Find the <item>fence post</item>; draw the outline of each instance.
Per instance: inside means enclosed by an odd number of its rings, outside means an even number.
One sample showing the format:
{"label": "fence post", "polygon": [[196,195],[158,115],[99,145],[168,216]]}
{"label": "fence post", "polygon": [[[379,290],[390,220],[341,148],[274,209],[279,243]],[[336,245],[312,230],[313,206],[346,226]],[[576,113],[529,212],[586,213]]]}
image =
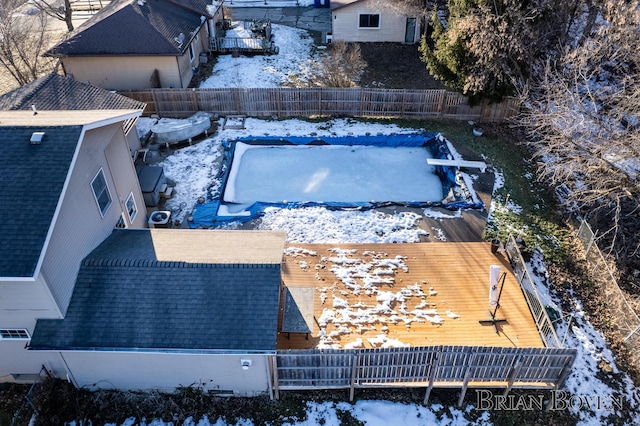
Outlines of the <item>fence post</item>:
{"label": "fence post", "polygon": [[158,104],[156,96],[156,91],[152,89],[151,92],[153,102],[154,106],[154,113],[159,114],[160,114],[159,111]]}
{"label": "fence post", "polygon": [[466,372],[464,378],[462,387],[460,395],[458,402],[458,407],[462,407],[462,405],[466,392],[468,384],[469,379],[471,374],[471,367],[468,368]]}
{"label": "fence post", "polygon": [[235,96],[236,110],[236,114],[241,114],[241,106],[239,88],[236,88],[232,89]]}
{"label": "fence post", "polygon": [[276,103],[277,117],[280,118],[281,118],[281,90],[279,87],[276,92]]}
{"label": "fence post", "polygon": [[508,395],[523,364],[523,363],[520,356],[518,356],[516,362],[515,366],[509,378],[507,386],[503,395],[505,397]]}
{"label": "fence post", "polygon": [[279,380],[277,364],[277,355],[272,355],[270,361],[271,361],[272,369],[272,375],[273,385],[274,395],[276,400],[279,400]]}
{"label": "fence post", "polygon": [[447,93],[449,92],[443,91],[445,92],[441,92],[441,100],[440,104],[438,108],[439,115],[441,118],[444,114],[444,108],[445,108]]}
{"label": "fence post", "polygon": [[565,364],[559,375],[558,380],[556,383],[556,389],[558,389],[561,387],[571,371],[571,367],[575,359],[575,354],[574,354],[569,362],[565,363]]}
{"label": "fence post", "polygon": [[436,373],[438,366],[438,353],[436,352],[432,361],[430,374],[429,375],[429,384],[425,393],[424,401],[424,405],[427,405],[434,383],[436,377]]}
{"label": "fence post", "polygon": [[350,384],[349,401],[352,402],[354,398],[355,388],[356,372],[356,368],[359,358],[356,352],[354,352],[351,357],[352,363],[352,369],[351,373]]}
{"label": "fence post", "polygon": [[192,99],[194,106],[193,110],[197,112],[199,111],[198,93],[195,88],[192,88]]}

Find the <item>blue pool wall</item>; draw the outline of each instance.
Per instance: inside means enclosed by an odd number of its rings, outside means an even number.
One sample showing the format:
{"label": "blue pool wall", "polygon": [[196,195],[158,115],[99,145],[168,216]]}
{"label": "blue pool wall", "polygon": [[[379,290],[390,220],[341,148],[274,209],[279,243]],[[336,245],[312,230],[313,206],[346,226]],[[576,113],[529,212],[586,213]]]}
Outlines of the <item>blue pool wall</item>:
{"label": "blue pool wall", "polygon": [[361,211],[390,206],[397,206],[423,208],[437,206],[454,210],[461,209],[483,209],[482,203],[474,201],[469,192],[460,186],[456,178],[457,167],[445,166],[435,166],[435,171],[442,183],[443,202],[397,202],[393,201],[375,202],[299,202],[275,203],[257,202],[245,209],[243,215],[224,216],[218,215],[219,206],[226,203],[221,201],[227,184],[237,142],[255,145],[333,145],[395,147],[426,147],[434,158],[445,159],[452,159],[453,157],[448,147],[446,139],[439,134],[429,133],[412,133],[406,134],[352,136],[308,137],[278,137],[268,136],[239,138],[235,140],[224,142],[225,152],[217,178],[222,180],[221,190],[216,198],[211,197],[195,206],[188,223],[190,228],[214,227],[233,222],[246,222],[261,217],[266,209],[270,207],[285,208],[324,207],[330,210],[352,210]]}

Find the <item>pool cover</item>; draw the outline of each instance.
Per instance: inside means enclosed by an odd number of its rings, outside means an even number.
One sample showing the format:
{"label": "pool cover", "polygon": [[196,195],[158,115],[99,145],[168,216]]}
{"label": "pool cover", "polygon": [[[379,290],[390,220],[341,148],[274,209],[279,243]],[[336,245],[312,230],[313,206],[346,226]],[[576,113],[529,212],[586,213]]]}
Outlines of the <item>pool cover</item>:
{"label": "pool cover", "polygon": [[[401,202],[391,201],[369,202],[290,202],[268,203],[259,201],[244,207],[225,203],[218,198],[207,200],[196,205],[188,221],[190,228],[209,227],[232,222],[246,222],[262,216],[267,208],[272,207],[283,208],[324,207],[331,210],[365,210],[389,206],[399,206],[424,208],[437,206],[455,210],[462,208],[469,209],[482,209],[483,205],[467,187],[456,166],[427,166],[425,161],[425,167],[433,167],[442,184],[443,197],[441,202]],[[360,145],[386,147],[427,147],[435,159],[453,159],[445,138],[439,134],[421,133],[405,134],[332,137],[255,137],[241,138],[225,144],[225,154],[219,178],[223,181],[222,188],[226,185],[234,154],[235,142],[258,145]],[[239,211],[233,213],[234,208]],[[224,189],[219,192],[224,194]]]}

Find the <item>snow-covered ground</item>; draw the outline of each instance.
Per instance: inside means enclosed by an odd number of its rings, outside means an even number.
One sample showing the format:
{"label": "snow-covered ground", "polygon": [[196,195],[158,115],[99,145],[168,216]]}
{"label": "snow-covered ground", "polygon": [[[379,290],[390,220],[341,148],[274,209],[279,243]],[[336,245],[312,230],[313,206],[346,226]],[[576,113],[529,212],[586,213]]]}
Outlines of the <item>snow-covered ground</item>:
{"label": "snow-covered ground", "polygon": [[[287,133],[293,136],[309,136],[312,132],[320,136],[407,133],[422,130],[400,128],[396,126],[361,122],[350,119],[340,119],[318,122],[247,119],[245,130],[220,130],[215,136],[195,145],[178,150],[161,163],[168,177],[177,182],[177,196],[167,205],[183,218],[200,197],[219,191],[219,183],[215,178],[218,172],[216,166],[223,140],[256,135],[275,135]],[[558,329],[559,338],[564,339],[566,347],[577,347],[578,357],[563,389],[569,395],[578,397],[570,409],[580,419],[579,424],[596,425],[609,423],[608,416],[619,416],[616,410],[588,408],[584,402],[588,398],[622,398],[624,405],[635,412],[634,424],[640,424],[640,397],[629,376],[619,371],[614,358],[601,333],[593,328],[578,299],[574,299],[573,312],[562,312],[566,322]],[[285,230],[290,241],[316,243],[417,242],[422,231],[414,225],[421,217],[412,213],[383,214],[378,212],[329,211],[323,208],[283,209],[272,208],[262,219],[260,229]],[[324,424],[331,426],[339,424],[337,414],[338,410],[349,411],[354,417],[372,425],[395,424],[400,419],[408,425],[440,423],[453,425],[469,423],[465,418],[474,407],[470,405],[462,409],[446,408],[444,415],[440,406],[423,407],[413,404],[403,404],[384,401],[362,401],[355,403],[308,403],[308,420],[298,422],[292,418],[290,424],[294,426]],[[560,308],[547,280],[543,258],[536,252],[530,262],[538,290],[546,304]],[[205,426],[226,424],[223,419],[194,419],[183,424]],[[519,214],[522,209],[509,200],[506,206],[494,200],[491,209],[506,209]],[[459,216],[460,212],[445,215],[427,208],[422,214],[442,220]],[[486,411],[475,424],[491,424],[490,416]],[[504,184],[503,175],[496,173],[496,189]],[[251,418],[235,423],[241,425],[253,425]],[[142,119],[141,129],[150,126],[149,119]],[[147,425],[164,426],[169,425],[158,420]],[[439,316],[445,320],[452,317],[443,311]],[[469,176],[471,182],[475,176]]]}
{"label": "snow-covered ground", "polygon": [[[313,41],[308,31],[277,24],[272,24],[272,31],[275,45],[279,48],[279,53],[275,55],[258,55],[234,57],[230,54],[218,56],[210,77],[200,84],[199,88],[210,88],[249,87],[253,88],[262,87],[280,87],[293,78],[300,78],[304,80],[309,70],[309,60],[312,56]],[[244,28],[243,21],[232,22],[233,28],[226,31],[226,37],[238,37],[242,38],[251,37],[251,32]]]}
{"label": "snow-covered ground", "polygon": [[[566,347],[577,347],[578,355],[563,390],[574,399],[567,409],[577,416],[579,425],[599,425],[613,423],[620,414],[616,407],[587,405],[599,397],[604,401],[619,397],[631,414],[630,425],[640,425],[640,396],[628,375],[619,370],[602,334],[594,329],[576,297],[572,312],[561,312],[552,284],[548,282],[543,258],[537,251],[529,263],[539,292],[547,304],[555,306],[566,320],[557,330]],[[216,178],[223,142],[241,137],[266,135],[317,136],[410,133],[421,129],[405,129],[392,125],[359,122],[351,119],[337,119],[314,123],[301,120],[261,120],[248,118],[245,130],[219,130],[216,135],[195,145],[177,151],[162,162],[166,175],[176,183],[176,196],[166,204],[181,221],[196,203],[198,198],[210,194],[219,195],[220,183]],[[310,208],[289,210],[273,208],[261,219],[260,229],[286,230],[289,241],[312,243],[416,242],[424,231],[417,228],[418,215],[405,213],[387,214],[372,212],[334,212],[321,208]],[[338,411],[346,411],[368,426],[402,424],[407,426],[433,424],[459,425],[474,424],[492,424],[490,413],[485,410],[477,420],[469,421],[474,407],[469,405],[462,409],[437,405],[424,406],[383,401],[359,401],[355,403],[340,402],[308,403],[307,420],[287,419],[289,426],[308,426],[322,424],[329,426],[340,425]],[[304,69],[310,51],[310,40],[300,39],[301,31],[275,26],[276,42],[280,47],[280,55],[248,58],[221,58],[212,78],[201,87],[226,87],[230,86],[255,87],[279,86],[290,74]],[[188,426],[226,426],[224,419],[205,419],[189,419],[180,425]],[[491,209],[507,209],[518,214],[522,209],[509,200],[505,205],[493,200]],[[460,212],[448,215],[426,208],[423,215],[442,220],[460,216]],[[141,424],[152,426],[174,426],[174,422],[150,419]],[[153,122],[149,119],[141,119],[139,127],[144,133]],[[232,424],[246,426],[255,424],[248,417]],[[496,188],[504,184],[503,175],[496,173]],[[246,1],[246,6],[262,6],[261,2]],[[133,418],[121,424],[128,426],[137,424]],[[234,0],[230,6],[238,6],[244,0]],[[472,182],[476,177],[469,175],[467,180]],[[473,399],[471,390],[466,400]],[[292,54],[286,57],[288,48]]]}

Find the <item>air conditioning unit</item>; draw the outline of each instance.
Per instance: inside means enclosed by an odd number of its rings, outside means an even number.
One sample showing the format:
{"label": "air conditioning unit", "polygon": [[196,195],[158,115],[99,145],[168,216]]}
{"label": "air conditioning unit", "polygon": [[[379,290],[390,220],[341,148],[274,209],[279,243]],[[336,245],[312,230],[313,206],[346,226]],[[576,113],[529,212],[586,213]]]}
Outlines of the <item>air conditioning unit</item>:
{"label": "air conditioning unit", "polygon": [[153,211],[150,215],[148,222],[149,228],[170,228],[171,211]]}

